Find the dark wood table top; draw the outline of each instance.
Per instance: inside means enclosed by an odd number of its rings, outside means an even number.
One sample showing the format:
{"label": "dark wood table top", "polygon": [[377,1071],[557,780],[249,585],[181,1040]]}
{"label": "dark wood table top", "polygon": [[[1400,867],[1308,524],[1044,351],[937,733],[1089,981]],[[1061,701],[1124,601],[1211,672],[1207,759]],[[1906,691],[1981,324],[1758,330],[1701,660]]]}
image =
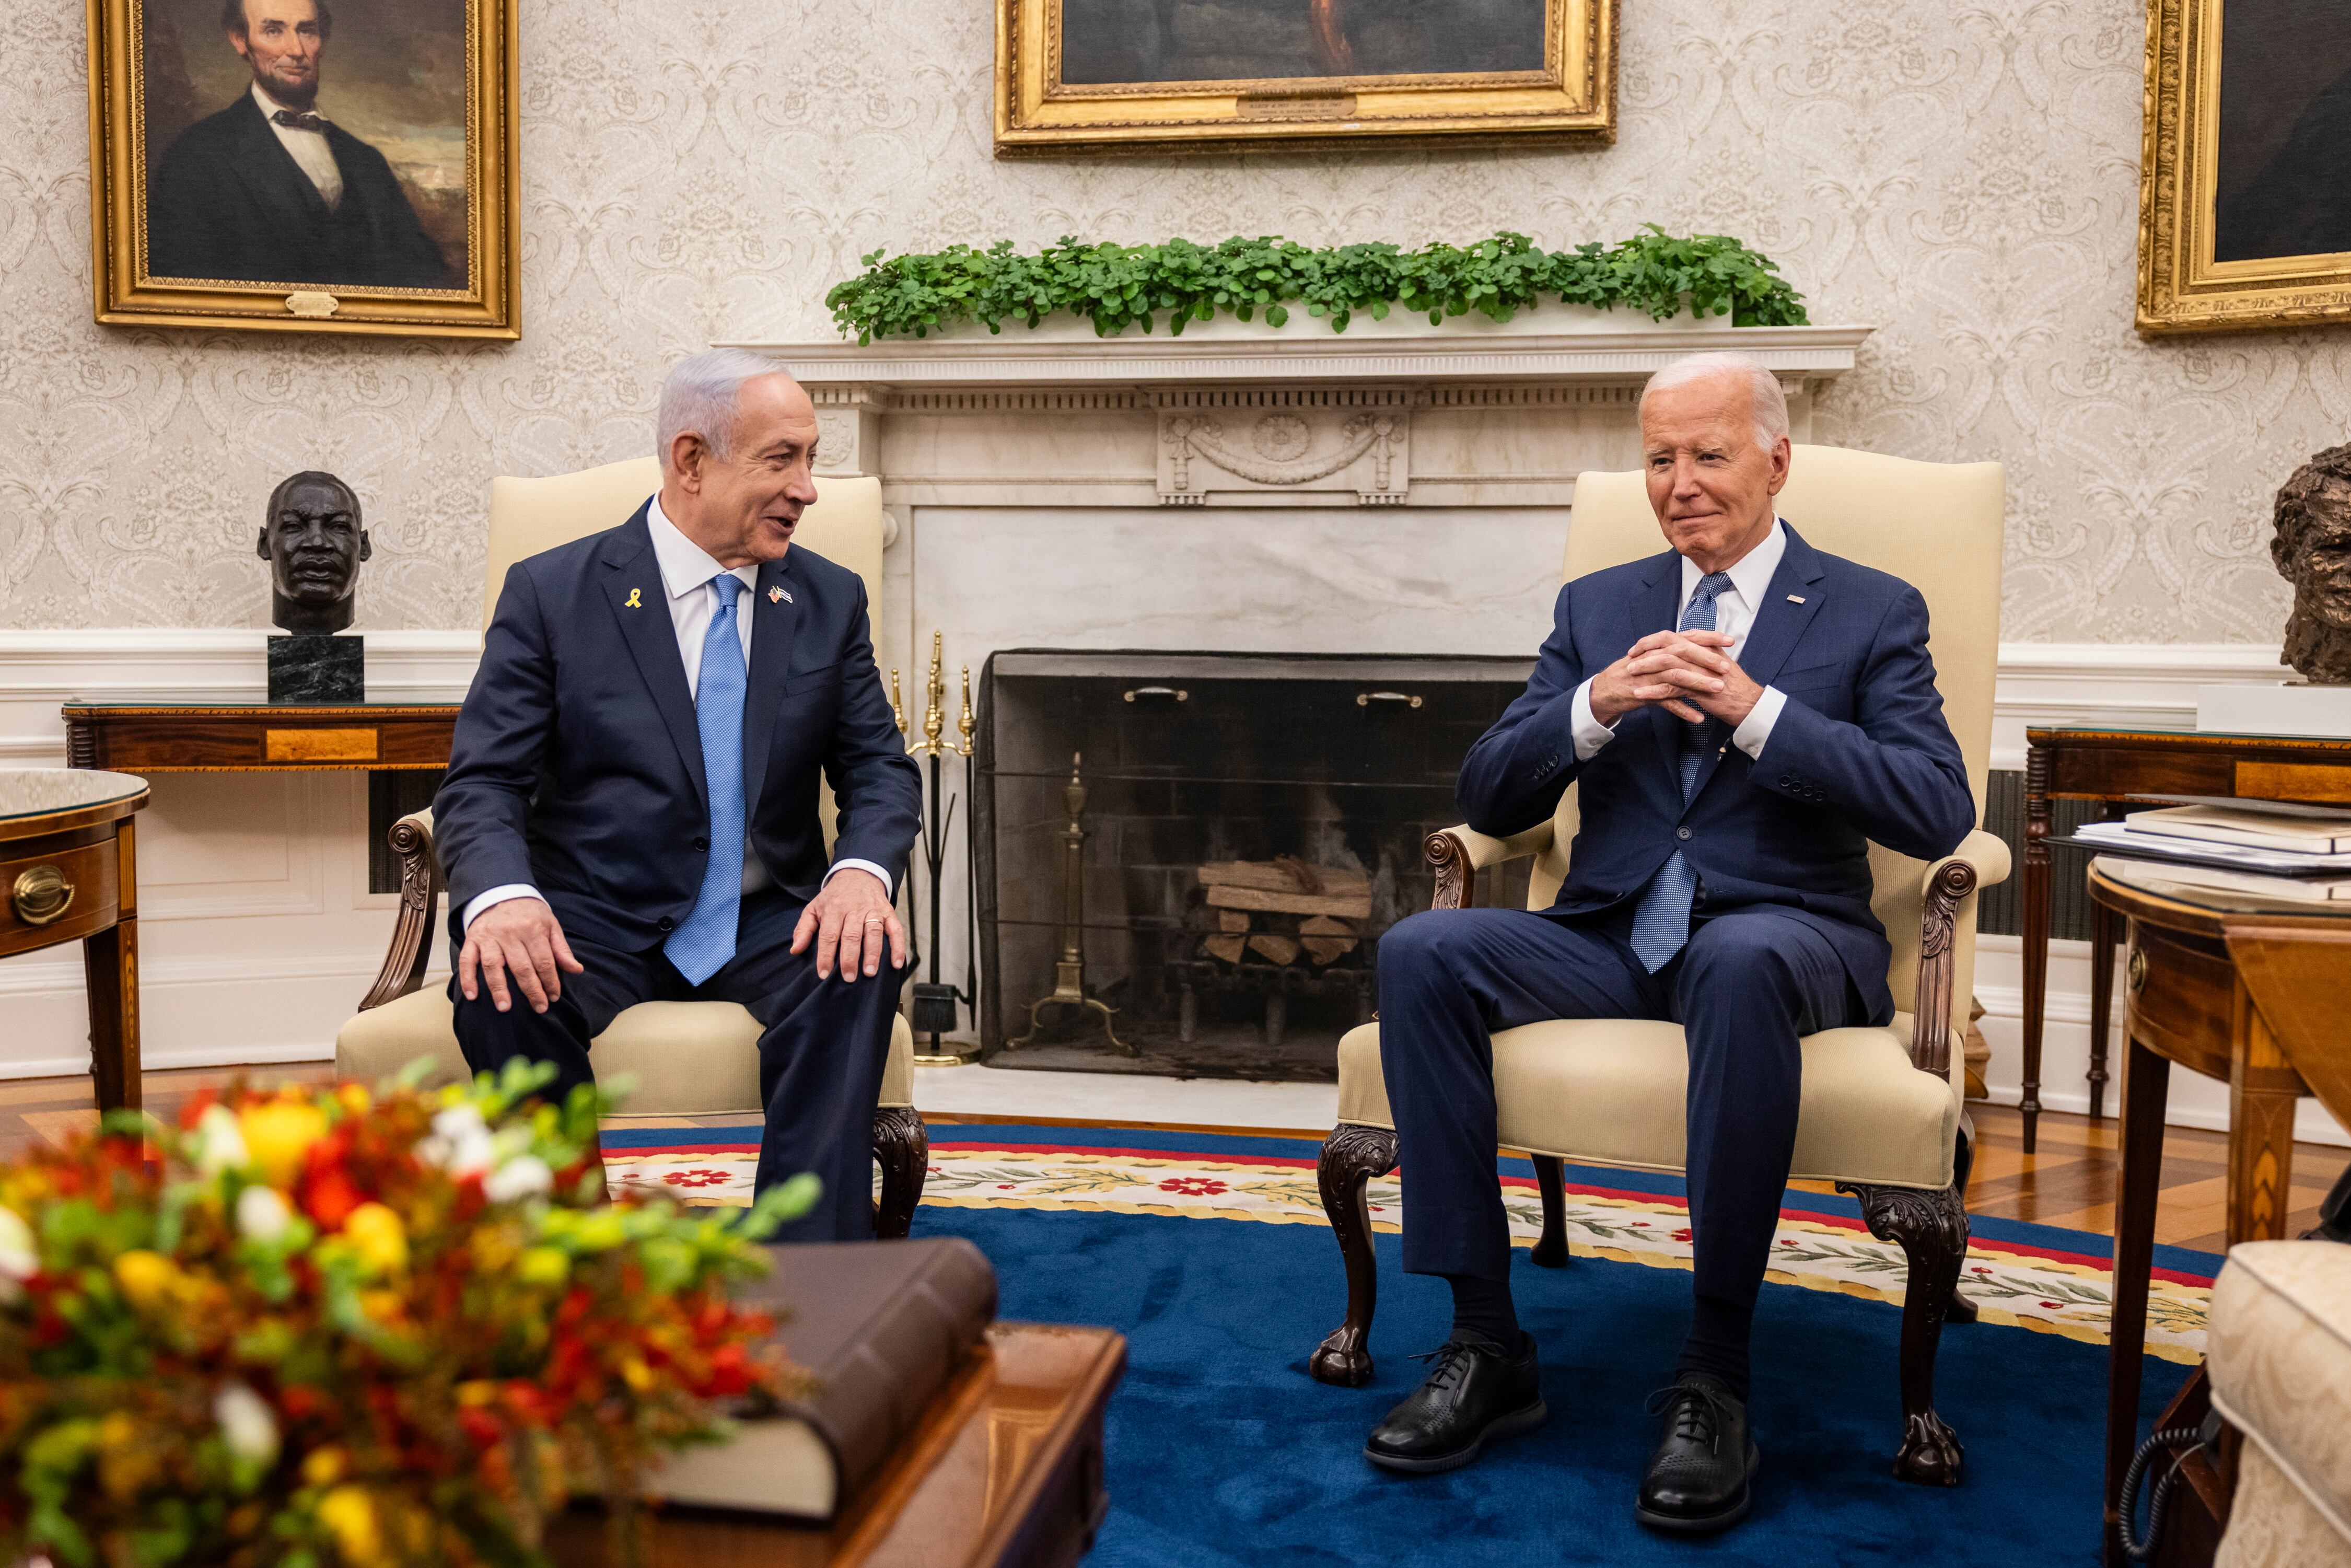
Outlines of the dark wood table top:
{"label": "dark wood table top", "polygon": [[[1124,1337],[1102,1328],[1000,1323],[935,1399],[911,1439],[860,1492],[832,1528],[820,1529],[746,1513],[676,1508],[662,1510],[653,1526],[653,1568],[1014,1568],[1074,1563],[1091,1540],[1103,1500],[1100,1467],[1100,1419],[1124,1366]],[[592,1511],[576,1510],[551,1527],[547,1545],[559,1568],[607,1568],[603,1519]]]}
{"label": "dark wood table top", "polygon": [[270,704],[242,694],[183,695],[68,700],[60,706],[68,734],[68,762],[75,768],[124,768],[142,774],[222,771],[438,769],[446,766],[460,705],[456,701],[376,700],[345,704]]}

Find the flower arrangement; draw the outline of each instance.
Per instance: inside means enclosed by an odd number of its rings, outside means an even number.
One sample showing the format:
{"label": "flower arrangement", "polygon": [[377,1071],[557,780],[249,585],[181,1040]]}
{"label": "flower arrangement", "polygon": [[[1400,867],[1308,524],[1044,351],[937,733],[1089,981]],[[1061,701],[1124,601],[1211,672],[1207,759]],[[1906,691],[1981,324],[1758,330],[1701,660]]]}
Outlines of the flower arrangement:
{"label": "flower arrangement", "polygon": [[428,1092],[402,1083],[229,1092],[191,1103],[176,1129],[121,1112],[66,1148],[37,1148],[0,1170],[0,1553],[79,1568],[163,1568],[170,1564],[383,1568],[426,1563],[515,1568],[537,1561],[542,1522],[584,1480],[608,1496],[622,1556],[642,1554],[641,1488],[661,1452],[725,1435],[719,1402],[791,1386],[765,1318],[730,1305],[726,1284],[766,1268],[756,1240],[810,1205],[814,1179],[787,1185],[734,1220],[656,1199],[608,1204],[594,1152],[601,1096],[582,1089],[560,1110],[528,1098],[547,1071],[511,1064],[506,1076]]}
{"label": "flower arrangement", "polygon": [[1260,311],[1270,327],[1283,327],[1294,303],[1343,333],[1357,311],[1384,319],[1393,305],[1426,315],[1432,326],[1474,311],[1501,322],[1549,298],[1610,310],[1621,305],[1665,320],[1687,308],[1699,318],[1729,315],[1735,326],[1800,325],[1808,321],[1802,298],[1770,258],[1725,235],[1675,236],[1650,224],[1626,241],[1546,252],[1525,235],[1506,231],[1466,246],[1435,243],[1412,252],[1384,242],[1314,249],[1277,236],[1233,237],[1210,246],[1178,238],[1158,245],[1088,244],[1069,235],[1035,255],[1019,254],[1008,240],[982,250],[957,244],[937,253],[862,256],[866,271],[834,286],[825,298],[838,327],[864,345],[878,338],[925,335],[959,322],[977,321],[998,333],[1006,319],[1031,327],[1059,310],[1086,318],[1106,338],[1137,322],[1149,333],[1158,312],[1166,311],[1171,335],[1227,311],[1246,323]]}

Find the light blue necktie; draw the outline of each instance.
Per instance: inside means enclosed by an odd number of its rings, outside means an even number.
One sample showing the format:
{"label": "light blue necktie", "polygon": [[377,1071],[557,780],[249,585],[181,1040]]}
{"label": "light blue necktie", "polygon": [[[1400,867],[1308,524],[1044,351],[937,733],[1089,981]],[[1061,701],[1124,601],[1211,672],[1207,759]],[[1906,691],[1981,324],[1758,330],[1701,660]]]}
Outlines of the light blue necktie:
{"label": "light blue necktie", "polygon": [[743,773],[743,727],[747,678],[735,603],[745,585],[733,572],[723,572],[711,580],[720,600],[703,643],[696,694],[697,720],[709,799],[709,851],[705,875],[690,915],[664,943],[664,953],[687,981],[698,986],[726,965],[736,950],[744,865],[745,806]]}
{"label": "light blue necktie", "polygon": [[[1696,873],[1680,851],[1676,848],[1642,892],[1635,911],[1630,944],[1649,972],[1655,973],[1671,960],[1687,942],[1697,882]],[[1694,793],[1703,757],[1709,747],[1717,744],[1721,725],[1710,717],[1694,725],[1675,717],[1679,732],[1677,765],[1681,797],[1686,808]],[[1680,631],[1714,630],[1717,597],[1732,587],[1727,573],[1709,573],[1700,580],[1682,618]]]}

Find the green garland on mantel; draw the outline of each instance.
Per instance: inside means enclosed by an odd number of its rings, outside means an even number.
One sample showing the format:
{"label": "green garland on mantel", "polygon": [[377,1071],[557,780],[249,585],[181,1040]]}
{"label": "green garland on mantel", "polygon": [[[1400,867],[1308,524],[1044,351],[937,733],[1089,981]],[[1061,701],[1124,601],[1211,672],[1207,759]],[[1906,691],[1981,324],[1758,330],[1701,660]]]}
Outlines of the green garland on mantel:
{"label": "green garland on mantel", "polygon": [[1068,235],[1034,256],[1019,254],[1005,240],[983,251],[961,244],[935,253],[862,256],[865,273],[834,286],[825,300],[841,329],[868,345],[876,338],[923,337],[957,322],[981,321],[994,333],[1009,319],[1032,327],[1061,310],[1092,320],[1098,337],[1114,337],[1137,321],[1150,333],[1159,312],[1167,312],[1171,334],[1227,310],[1247,322],[1260,309],[1270,326],[1280,328],[1297,305],[1342,333],[1359,310],[1383,319],[1393,305],[1426,314],[1433,326],[1474,310],[1501,322],[1550,298],[1606,309],[1628,306],[1664,321],[1687,307],[1698,317],[1729,315],[1736,326],[1803,325],[1808,320],[1802,298],[1768,258],[1728,235],[1672,236],[1652,224],[1621,244],[1545,252],[1525,235],[1506,232],[1465,247],[1437,243],[1411,252],[1384,242],[1314,249],[1274,236],[1230,238],[1210,247],[1178,238],[1158,245],[1086,244]]}

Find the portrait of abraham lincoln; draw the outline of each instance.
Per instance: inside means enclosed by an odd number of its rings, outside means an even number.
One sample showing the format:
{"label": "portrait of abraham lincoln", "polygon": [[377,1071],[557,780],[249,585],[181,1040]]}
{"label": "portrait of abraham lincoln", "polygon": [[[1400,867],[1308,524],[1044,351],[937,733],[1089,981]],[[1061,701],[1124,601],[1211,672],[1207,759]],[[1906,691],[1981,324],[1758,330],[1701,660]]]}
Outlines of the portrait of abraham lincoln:
{"label": "portrait of abraham lincoln", "polygon": [[470,274],[466,128],[467,42],[465,0],[136,0],[144,181],[144,277],[160,282],[275,285],[332,292],[465,290]]}

